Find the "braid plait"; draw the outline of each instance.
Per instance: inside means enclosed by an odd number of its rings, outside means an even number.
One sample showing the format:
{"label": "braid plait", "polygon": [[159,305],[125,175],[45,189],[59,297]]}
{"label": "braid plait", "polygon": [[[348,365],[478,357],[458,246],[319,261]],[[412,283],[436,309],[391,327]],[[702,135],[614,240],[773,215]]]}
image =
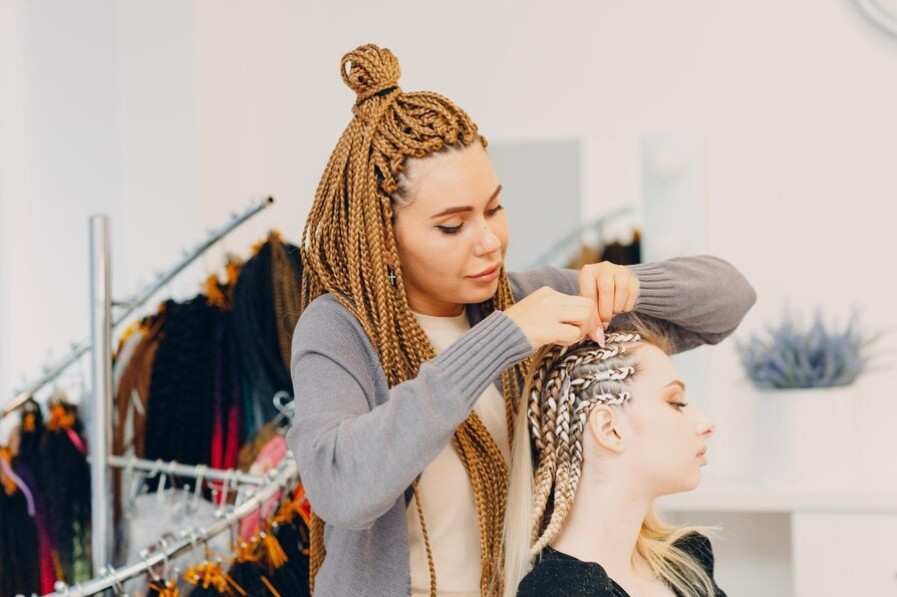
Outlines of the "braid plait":
{"label": "braid plait", "polygon": [[627,354],[626,345],[641,341],[640,335],[632,333],[612,333],[606,335],[606,344],[603,348],[590,341],[584,341],[571,348],[554,348],[545,352],[536,365],[529,386],[529,421],[531,445],[538,455],[538,462],[534,476],[534,512],[531,521],[531,555],[535,556],[556,537],[571,509],[582,473],[583,459],[582,437],[591,411],[597,405],[621,406],[631,400],[631,395],[624,387],[624,382],[637,373]]}

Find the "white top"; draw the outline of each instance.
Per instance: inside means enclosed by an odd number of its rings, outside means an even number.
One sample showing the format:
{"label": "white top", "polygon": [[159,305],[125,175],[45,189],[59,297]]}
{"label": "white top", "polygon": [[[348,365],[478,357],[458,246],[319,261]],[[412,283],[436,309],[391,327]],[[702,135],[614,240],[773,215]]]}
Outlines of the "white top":
{"label": "white top", "polygon": [[[452,442],[425,468],[418,484],[418,492],[421,497],[424,519],[427,525],[436,573],[438,595],[456,597],[480,597],[480,538],[472,487],[465,469]],[[413,596],[429,596],[430,584],[425,547],[414,497],[406,512],[409,535],[411,587]],[[476,402],[474,409],[488,430],[508,463],[510,458],[504,399],[494,384],[490,384]],[[439,317],[414,313],[438,354],[465,333],[470,327],[465,311],[455,317]]]}

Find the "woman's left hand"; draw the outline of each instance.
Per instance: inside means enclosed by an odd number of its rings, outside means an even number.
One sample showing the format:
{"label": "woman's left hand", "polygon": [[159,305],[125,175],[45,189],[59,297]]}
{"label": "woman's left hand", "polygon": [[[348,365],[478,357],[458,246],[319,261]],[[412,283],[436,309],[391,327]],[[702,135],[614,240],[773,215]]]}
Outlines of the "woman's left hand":
{"label": "woman's left hand", "polygon": [[587,265],[581,268],[578,279],[581,295],[594,301],[597,305],[599,324],[595,330],[589,333],[589,337],[603,346],[604,342],[604,333],[615,315],[632,311],[638,299],[640,286],[637,276],[628,267],[615,264],[607,261]]}

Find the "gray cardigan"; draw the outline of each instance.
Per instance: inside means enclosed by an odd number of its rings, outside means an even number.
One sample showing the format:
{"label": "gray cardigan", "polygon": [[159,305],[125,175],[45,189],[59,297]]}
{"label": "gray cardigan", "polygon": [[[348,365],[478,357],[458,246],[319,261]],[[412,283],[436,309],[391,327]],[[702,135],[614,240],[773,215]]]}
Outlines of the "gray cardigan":
{"label": "gray cardigan", "polygon": [[[296,417],[287,437],[313,509],[325,522],[326,558],[316,578],[315,597],[393,597],[410,594],[409,550],[407,541],[406,510],[410,485],[450,441],[455,428],[463,421],[490,382],[500,387],[500,372],[531,354],[532,348],[520,328],[500,310],[484,316],[477,305],[466,306],[472,328],[432,360],[423,364],[416,378],[389,388],[375,351],[355,317],[328,293],[311,302],[298,321],[293,337],[291,365]],[[727,262],[711,256],[698,256],[630,266],[640,281],[640,296],[634,309],[641,317],[662,325],[672,338],[675,351],[683,351],[705,344],[716,344],[732,333],[755,301],[755,292],[745,278]],[[567,294],[578,294],[577,271],[547,267],[523,273],[508,273],[516,301],[545,285]],[[628,315],[622,314],[612,321],[618,327]]]}

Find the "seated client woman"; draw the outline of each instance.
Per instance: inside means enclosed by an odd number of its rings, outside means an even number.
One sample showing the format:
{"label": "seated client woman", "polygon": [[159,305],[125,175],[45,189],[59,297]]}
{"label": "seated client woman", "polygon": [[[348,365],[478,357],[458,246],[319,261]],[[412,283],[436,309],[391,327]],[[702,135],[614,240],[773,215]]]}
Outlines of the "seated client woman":
{"label": "seated client woman", "polygon": [[697,486],[713,424],[696,406],[687,402],[684,383],[679,379],[672,361],[670,340],[635,318],[622,330],[609,334],[604,348],[589,340],[567,347],[553,346],[540,350],[523,394],[527,401],[518,410],[514,448],[505,531],[505,597],[583,597],[726,596],[713,580],[713,555],[709,539],[695,527],[674,528],[663,523],[653,509],[658,496],[691,490]]}

